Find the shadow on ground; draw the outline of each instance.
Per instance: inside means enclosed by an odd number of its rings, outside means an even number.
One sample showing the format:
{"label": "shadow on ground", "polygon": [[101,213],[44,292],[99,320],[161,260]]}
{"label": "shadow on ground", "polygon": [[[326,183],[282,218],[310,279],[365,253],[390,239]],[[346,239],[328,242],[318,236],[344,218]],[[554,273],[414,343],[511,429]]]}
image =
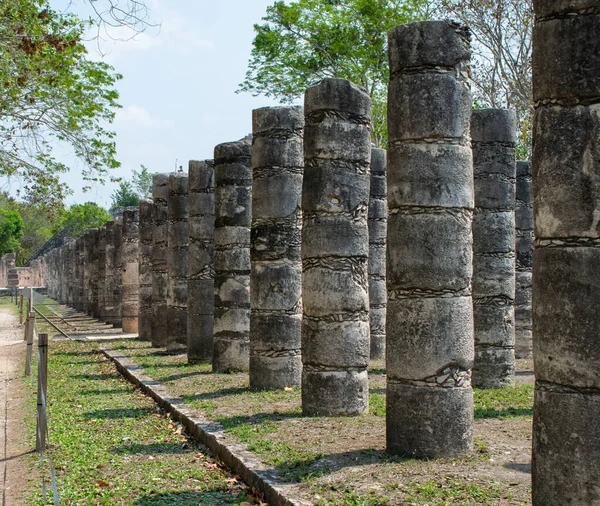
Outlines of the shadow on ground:
{"label": "shadow on ground", "polygon": [[132,506],[168,506],[172,505],[185,506],[214,506],[226,504],[239,504],[239,499],[232,495],[220,492],[175,492],[171,493],[165,493],[145,496],[138,499]]}
{"label": "shadow on ground", "polygon": [[88,412],[83,414],[83,417],[89,419],[112,419],[135,418],[147,417],[150,414],[154,413],[154,410],[149,408],[125,408],[123,409],[108,409]]}
{"label": "shadow on ground", "polygon": [[110,453],[122,455],[146,455],[169,454],[180,454],[187,453],[190,451],[180,445],[169,443],[161,443],[139,444],[135,443],[133,444],[120,446],[109,450]]}

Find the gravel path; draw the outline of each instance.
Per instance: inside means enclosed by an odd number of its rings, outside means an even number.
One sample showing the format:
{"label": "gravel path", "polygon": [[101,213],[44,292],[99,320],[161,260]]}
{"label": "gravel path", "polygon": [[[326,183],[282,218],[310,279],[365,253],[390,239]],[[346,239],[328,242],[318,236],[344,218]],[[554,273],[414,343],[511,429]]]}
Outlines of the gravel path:
{"label": "gravel path", "polygon": [[24,369],[25,343],[23,339],[23,326],[19,324],[18,318],[12,308],[5,305],[0,305],[0,452],[1,506],[10,506],[24,504],[18,499],[20,495],[28,485],[28,478],[33,474],[30,467],[31,457],[28,453],[32,449],[26,445],[26,437],[23,426],[24,410],[23,406],[27,395],[27,389],[19,379],[22,377]]}

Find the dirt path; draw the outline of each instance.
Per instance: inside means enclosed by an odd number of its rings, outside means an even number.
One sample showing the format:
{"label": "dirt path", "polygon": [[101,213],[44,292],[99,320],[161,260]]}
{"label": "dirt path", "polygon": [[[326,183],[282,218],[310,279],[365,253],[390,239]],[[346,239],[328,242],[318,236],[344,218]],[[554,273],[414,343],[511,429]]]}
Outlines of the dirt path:
{"label": "dirt path", "polygon": [[23,425],[24,415],[24,405],[27,394],[27,390],[19,379],[22,377],[24,369],[25,344],[23,340],[23,328],[19,323],[18,318],[11,308],[0,304],[0,454],[1,506],[14,506],[22,504],[19,498],[28,486],[28,479],[31,474],[30,464],[31,456],[27,453],[32,449],[25,443],[25,434]]}

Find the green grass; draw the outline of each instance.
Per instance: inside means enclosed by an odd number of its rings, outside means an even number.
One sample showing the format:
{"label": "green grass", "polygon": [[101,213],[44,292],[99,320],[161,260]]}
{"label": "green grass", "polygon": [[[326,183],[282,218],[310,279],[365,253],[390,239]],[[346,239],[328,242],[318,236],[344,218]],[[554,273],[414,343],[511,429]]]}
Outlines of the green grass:
{"label": "green grass", "polygon": [[[157,411],[154,403],[121,378],[111,363],[95,352],[96,344],[51,340],[50,345],[48,407],[49,430],[57,476],[61,505],[142,505],[147,506],[170,505],[215,505],[238,504],[246,499],[246,492],[218,466],[201,452],[199,447],[180,433],[179,427]],[[38,489],[26,504],[42,505],[41,493]],[[34,422],[30,421],[30,434],[33,442]],[[34,412],[35,400],[33,396],[29,408]]]}
{"label": "green grass", "polygon": [[534,385],[524,384],[518,384],[513,387],[507,387],[487,389],[474,389],[475,419],[494,418],[502,418],[531,417],[533,413],[533,407]]}

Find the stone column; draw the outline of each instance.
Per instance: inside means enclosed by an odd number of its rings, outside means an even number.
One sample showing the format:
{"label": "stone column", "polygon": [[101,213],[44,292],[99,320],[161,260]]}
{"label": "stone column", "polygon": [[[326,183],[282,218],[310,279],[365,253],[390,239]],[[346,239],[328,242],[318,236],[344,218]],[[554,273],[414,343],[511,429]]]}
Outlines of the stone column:
{"label": "stone column", "polygon": [[181,173],[172,173],[169,177],[167,267],[168,275],[167,306],[168,335],[166,347],[168,352],[185,352],[187,348],[187,290],[189,230],[188,223],[188,175]]}
{"label": "stone column", "polygon": [[514,111],[503,109],[477,109],[472,112],[471,127],[475,192],[475,211],[473,221],[473,281],[472,286],[474,321],[475,355],[472,378],[472,385],[481,388],[499,387],[513,384],[515,368],[515,338],[514,315],[515,280],[515,191],[516,169],[515,147],[516,141],[516,116]]}
{"label": "stone column", "polygon": [[532,168],[533,172],[535,238],[533,264],[533,349],[536,384],[534,407],[532,481],[534,506],[575,505],[600,505],[600,159],[600,6],[597,1],[534,0],[535,22],[533,37],[533,87],[535,107]]}
{"label": "stone column", "polygon": [[[75,244],[75,283],[74,306],[75,310],[82,312],[83,310],[83,302],[84,292],[83,287],[84,265],[83,258],[84,242],[83,237],[77,237]],[[49,277],[49,287],[52,278],[52,274],[50,270],[48,277]]]}
{"label": "stone column", "polygon": [[91,250],[90,254],[91,270],[91,276],[90,280],[91,284],[90,289],[90,295],[91,299],[90,304],[90,315],[97,319],[98,315],[98,275],[99,271],[98,256],[98,250],[99,228],[90,229],[91,241]]}
{"label": "stone column", "polygon": [[470,380],[474,354],[473,315],[471,291],[472,265],[472,220],[474,201],[472,154],[469,134],[472,103],[468,76],[470,52],[468,29],[447,21],[429,21],[398,26],[388,32],[390,68],[388,104],[388,183],[387,282],[388,294],[386,334],[387,392],[387,450],[390,454],[421,458],[453,457],[471,452],[473,427],[473,397]]}
{"label": "stone column", "polygon": [[368,277],[368,214],[371,148],[370,139],[371,107],[370,97],[365,90],[343,79],[325,79],[307,89],[304,100],[305,112],[304,159],[305,165],[302,194],[303,227],[302,232],[302,287],[303,309],[302,332],[302,410],[307,415],[355,415],[368,411],[368,381],[367,372],[370,345]]}
{"label": "stone column", "polygon": [[126,207],[123,213],[122,238],[122,324],[123,332],[128,333],[138,333],[139,301],[139,207]]}
{"label": "stone column", "polygon": [[104,226],[99,229],[98,238],[98,285],[97,289],[98,297],[98,319],[105,321],[106,319],[106,296],[105,298],[106,290],[106,227]]}
{"label": "stone column", "polygon": [[529,161],[518,161],[516,167],[515,231],[516,235],[515,245],[516,253],[516,281],[515,304],[515,358],[530,358],[532,353],[532,303],[531,296],[533,244],[534,237],[533,226],[532,187],[531,166]]}
{"label": "stone column", "polygon": [[387,155],[386,150],[373,148],[371,152],[371,175],[368,219],[369,237],[369,289],[370,311],[370,359],[383,359],[385,355],[385,333],[387,294],[386,283],[386,245],[387,223],[387,183],[386,179]]}
{"label": "stone column", "polygon": [[113,241],[114,247],[112,295],[113,311],[113,326],[117,328],[122,328],[123,322],[122,316],[123,314],[122,308],[123,304],[123,288],[122,284],[123,274],[123,217],[122,215],[115,218],[113,232]]}
{"label": "stone column", "polygon": [[140,221],[139,226],[139,315],[139,338],[146,341],[151,341],[152,313],[152,272],[151,265],[152,245],[153,223],[153,205],[152,201],[146,200],[141,200],[139,204]]}
{"label": "stone column", "polygon": [[167,238],[168,200],[169,190],[168,186],[169,174],[154,174],[153,179],[152,195],[153,199],[152,276],[152,318],[151,331],[152,347],[165,347],[167,343],[168,329],[167,315],[167,282],[168,278],[167,267],[167,250],[168,242]]}
{"label": "stone column", "polygon": [[304,113],[302,107],[270,107],[253,110],[251,266],[250,285],[250,300],[251,304],[249,382],[251,388],[266,389],[280,389],[290,386],[300,385],[302,369],[301,348],[302,293],[301,234],[301,204],[303,169],[303,139]]}
{"label": "stone column", "polygon": [[214,280],[214,164],[212,160],[189,161],[189,235],[188,258],[188,308],[187,353],[189,362],[211,363],[213,355]]}
{"label": "stone column", "polygon": [[91,229],[89,229],[82,235],[84,244],[83,255],[83,312],[91,315],[91,280],[93,265],[91,258],[92,245],[92,238],[93,240]]}
{"label": "stone column", "polygon": [[248,370],[249,358],[249,337],[250,303],[249,297],[250,259],[251,193],[252,176],[251,169],[251,141],[247,138],[239,141],[221,144],[214,148],[215,203],[214,264],[215,278],[213,372],[225,372],[235,370]]}
{"label": "stone column", "polygon": [[110,324],[115,324],[114,285],[115,281],[114,264],[115,247],[114,242],[114,229],[115,225],[114,221],[108,221],[105,226],[105,269],[106,273],[105,278],[104,296],[105,304],[105,321]]}

